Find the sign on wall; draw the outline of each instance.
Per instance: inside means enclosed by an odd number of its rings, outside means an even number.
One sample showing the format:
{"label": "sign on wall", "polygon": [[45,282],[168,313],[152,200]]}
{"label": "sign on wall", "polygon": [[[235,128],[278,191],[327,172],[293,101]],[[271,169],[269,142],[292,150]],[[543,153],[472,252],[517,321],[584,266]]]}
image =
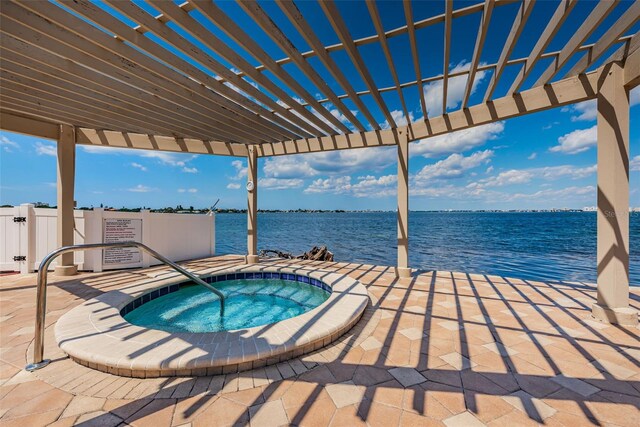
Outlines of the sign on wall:
{"label": "sign on wall", "polygon": [[[142,242],[142,219],[105,218],[103,221],[103,242],[108,243],[134,241]],[[109,248],[103,250],[103,265],[108,266],[125,265],[142,263],[142,255],[139,249],[135,248]]]}

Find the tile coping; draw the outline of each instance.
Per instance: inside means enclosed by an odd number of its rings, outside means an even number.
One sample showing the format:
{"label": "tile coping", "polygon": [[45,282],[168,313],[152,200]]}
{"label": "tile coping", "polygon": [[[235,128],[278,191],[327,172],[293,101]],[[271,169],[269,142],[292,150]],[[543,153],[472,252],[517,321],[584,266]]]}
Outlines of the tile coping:
{"label": "tile coping", "polygon": [[99,370],[123,376],[143,378],[165,376],[211,375],[241,371],[276,363],[316,350],[332,342],[355,325],[362,315],[369,301],[367,290],[361,283],[345,275],[319,270],[311,270],[307,267],[240,266],[208,273],[205,277],[219,277],[224,275],[278,273],[310,278],[309,282],[330,287],[331,295],[323,304],[301,315],[272,324],[239,330],[203,333],[174,333],[137,326],[126,321],[121,314],[136,301],[144,301],[144,296],[160,289],[171,287],[184,282],[184,277],[174,275],[169,278],[147,278],[115,291],[110,291],[88,301],[64,314],[55,325],[55,336],[59,347],[78,363]]}

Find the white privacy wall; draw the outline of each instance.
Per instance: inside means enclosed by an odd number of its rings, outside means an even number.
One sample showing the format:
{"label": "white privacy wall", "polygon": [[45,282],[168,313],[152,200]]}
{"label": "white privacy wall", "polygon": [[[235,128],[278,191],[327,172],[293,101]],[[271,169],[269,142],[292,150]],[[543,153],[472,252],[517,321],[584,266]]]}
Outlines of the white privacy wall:
{"label": "white privacy wall", "polygon": [[[211,215],[154,213],[145,210],[138,213],[106,211],[102,209],[74,211],[75,230],[74,237],[74,244],[91,243],[100,243],[104,241],[104,228],[105,220],[114,219],[141,221],[141,230],[138,240],[173,261],[180,261],[211,256],[215,255],[215,217]],[[31,203],[11,208],[0,208],[0,271],[18,271],[25,273],[37,270],[40,263],[46,255],[57,248],[57,229],[56,225],[57,213],[56,209],[35,208]],[[104,264],[102,250],[78,251],[74,256],[74,261],[80,270],[99,271],[109,269],[146,267],[160,263],[152,257],[143,252],[139,262],[124,264]],[[13,257],[24,257],[23,261],[19,259]]]}

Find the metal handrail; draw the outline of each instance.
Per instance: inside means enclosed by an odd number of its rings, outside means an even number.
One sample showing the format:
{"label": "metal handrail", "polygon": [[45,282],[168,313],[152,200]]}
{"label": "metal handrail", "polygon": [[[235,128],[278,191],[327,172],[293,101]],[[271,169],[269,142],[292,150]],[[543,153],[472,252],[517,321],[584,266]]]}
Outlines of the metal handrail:
{"label": "metal handrail", "polygon": [[57,257],[63,253],[95,249],[136,247],[148,253],[163,263],[171,267],[178,272],[184,275],[196,283],[203,286],[217,295],[220,299],[221,304],[220,311],[220,316],[224,317],[225,299],[223,294],[217,289],[204,281],[199,277],[176,264],[145,245],[141,243],[133,241],[127,242],[101,243],[71,245],[58,248],[47,255],[40,264],[37,279],[37,306],[35,328],[35,339],[33,355],[33,363],[28,364],[24,369],[28,371],[33,371],[47,366],[51,361],[43,358],[44,352],[44,338],[46,307],[46,290],[48,269],[52,261]]}

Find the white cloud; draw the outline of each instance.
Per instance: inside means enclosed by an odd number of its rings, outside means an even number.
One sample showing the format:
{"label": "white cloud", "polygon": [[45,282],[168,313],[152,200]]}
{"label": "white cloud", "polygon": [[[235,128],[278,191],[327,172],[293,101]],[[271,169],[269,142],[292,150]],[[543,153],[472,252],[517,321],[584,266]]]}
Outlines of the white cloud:
{"label": "white cloud", "polygon": [[132,188],[127,189],[127,191],[131,192],[144,193],[149,192],[154,190],[154,189],[141,184],[138,184],[138,185]]}
{"label": "white cloud", "polygon": [[[424,93],[427,110],[430,117],[438,116],[442,114],[443,94],[443,81],[439,80],[425,85],[423,89]],[[447,109],[451,109],[460,105],[464,94],[469,75],[466,74],[448,78],[447,101]],[[487,71],[477,71],[474,81],[472,85],[471,94],[475,93],[476,87],[486,76]],[[468,70],[470,66],[469,62],[463,61],[451,69],[449,73],[453,73]]]}
{"label": "white cloud", "polygon": [[318,179],[313,181],[311,185],[304,190],[305,193],[327,193],[340,194],[345,193],[349,191],[351,187],[351,176],[343,176],[341,177],[330,177],[326,179]]}
{"label": "white cloud", "polygon": [[36,142],[36,153],[39,155],[57,156],[57,149],[55,145],[44,144],[40,142]]}
{"label": "white cloud", "polygon": [[[391,110],[390,114],[397,126],[406,126],[408,123],[407,119],[402,110]],[[385,122],[380,123],[380,127],[383,129],[389,129],[389,124],[387,120],[383,121]],[[414,117],[413,112],[409,112],[409,121],[414,123]]]}
{"label": "white cloud", "polygon": [[182,172],[186,173],[190,173],[193,174],[198,173],[198,169],[194,167],[186,167],[186,166],[182,168]]}
{"label": "white cloud", "polygon": [[239,160],[235,160],[231,162],[232,167],[234,167],[236,171],[236,174],[230,179],[234,180],[239,180],[247,176],[247,167],[245,166],[245,162]]}
{"label": "white cloud", "polygon": [[80,149],[91,154],[114,155],[124,155],[135,156],[154,159],[164,165],[183,168],[183,172],[189,172],[185,169],[192,169],[186,166],[188,163],[198,157],[197,155],[182,153],[175,153],[159,151],[133,149],[93,145],[79,145]]}
{"label": "white cloud", "polygon": [[426,181],[443,180],[462,177],[466,171],[472,169],[489,162],[494,153],[492,150],[485,150],[476,152],[469,156],[465,156],[461,154],[453,154],[448,157],[433,164],[424,166],[414,177],[415,182]]}
{"label": "white cloud", "polygon": [[633,171],[639,171],[640,173],[640,155],[636,156],[630,160],[630,170]]}
{"label": "white cloud", "polygon": [[486,170],[485,173],[488,174],[492,172],[493,172],[494,168],[493,166],[489,166]]}
{"label": "white cloud", "polygon": [[365,197],[385,197],[395,195],[396,191],[397,175],[389,175],[377,177],[369,175],[358,177],[356,184],[352,182],[351,176],[331,177],[324,179],[318,179],[312,182],[312,184],[304,190],[305,193],[310,194],[328,193],[335,194],[348,194],[354,197],[360,198]]}
{"label": "white cloud", "polygon": [[572,114],[571,121],[589,121],[596,120],[597,114],[597,104],[596,100],[591,100],[567,106],[561,109],[562,112],[567,112]]}
{"label": "white cloud", "polygon": [[597,141],[597,126],[586,129],[581,129],[575,130],[558,138],[558,145],[550,148],[550,152],[560,152],[566,154],[575,154],[583,152],[596,145]]}
{"label": "white cloud", "polygon": [[238,183],[229,183],[226,188],[229,189],[233,190],[237,190],[240,189],[241,185]]}
{"label": "white cloud", "polygon": [[139,169],[144,172],[148,171],[146,170],[148,169],[144,166],[138,163],[134,162],[133,161],[130,165],[135,168]]}
{"label": "white cloud", "polygon": [[481,180],[475,183],[470,184],[471,187],[499,187],[509,185],[526,184],[537,178],[543,179],[549,181],[557,180],[562,178],[579,179],[587,177],[595,173],[597,169],[596,165],[584,167],[577,167],[569,165],[526,169],[518,170],[514,169],[503,172],[495,176]]}
{"label": "white cloud", "polygon": [[199,191],[195,188],[193,188],[185,189],[181,188],[177,190],[180,193],[195,193]]}
{"label": "white cloud", "polygon": [[304,185],[304,181],[301,179],[290,179],[268,178],[261,178],[258,182],[258,187],[264,189],[270,190],[274,190],[293,189],[302,187]]}
{"label": "white cloud", "polygon": [[561,189],[546,189],[531,193],[518,193],[509,195],[506,197],[506,201],[511,201],[521,199],[536,199],[553,200],[564,201],[568,199],[583,199],[585,195],[592,196],[596,196],[596,188],[593,186],[589,186],[579,187],[573,186]]}
{"label": "white cloud", "polygon": [[504,130],[504,122],[496,122],[488,124],[470,128],[455,132],[424,139],[410,145],[410,154],[415,155],[422,155],[425,157],[433,157],[440,155],[455,153],[459,153],[476,148],[483,145],[488,141],[497,139]]}
{"label": "white cloud", "polygon": [[484,180],[479,181],[476,185],[486,187],[492,187],[526,183],[530,182],[534,177],[534,172],[527,170],[510,170],[508,171],[502,172],[495,176]]}
{"label": "white cloud", "polygon": [[[561,111],[572,114],[571,121],[592,121],[597,119],[597,100],[590,100],[567,106],[562,108]],[[635,88],[630,93],[629,97],[630,107],[640,104],[640,88]]]}
{"label": "white cloud", "polygon": [[397,162],[396,151],[395,147],[374,147],[376,148],[359,149],[324,152],[266,158],[262,169],[267,177],[284,178],[298,178],[313,177],[324,174],[329,175],[342,175],[363,170],[372,170],[379,171]]}
{"label": "white cloud", "polygon": [[537,158],[537,154],[538,153],[534,152],[526,158],[529,160],[535,160]]}
{"label": "white cloud", "polygon": [[12,149],[19,149],[19,144],[14,141],[10,140],[9,138],[4,135],[0,135],[0,147],[1,145],[4,151],[9,153],[13,151]]}

